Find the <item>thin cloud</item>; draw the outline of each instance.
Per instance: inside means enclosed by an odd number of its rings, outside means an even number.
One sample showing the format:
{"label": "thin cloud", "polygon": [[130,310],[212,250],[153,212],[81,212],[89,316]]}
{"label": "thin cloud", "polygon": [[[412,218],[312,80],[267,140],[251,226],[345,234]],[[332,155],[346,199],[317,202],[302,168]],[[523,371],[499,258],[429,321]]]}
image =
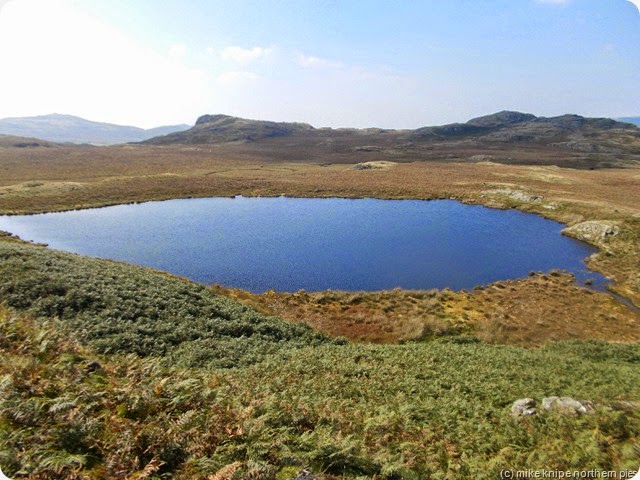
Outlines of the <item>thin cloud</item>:
{"label": "thin cloud", "polygon": [[631,3],[638,9],[638,10],[640,14],[640,0],[627,0]]}
{"label": "thin cloud", "polygon": [[254,61],[267,59],[274,53],[272,48],[257,47],[249,48],[244,48],[237,46],[228,46],[223,49],[221,53],[222,59],[232,61],[243,64],[250,63]]}
{"label": "thin cloud", "polygon": [[228,71],[220,74],[217,78],[218,82],[228,85],[234,85],[240,83],[250,82],[255,81],[261,78],[259,75],[253,72],[245,71]]}
{"label": "thin cloud", "polygon": [[179,59],[183,58],[186,54],[187,52],[187,48],[184,44],[180,43],[172,45],[169,49],[168,54],[169,58],[174,59]]}
{"label": "thin cloud", "polygon": [[343,66],[340,62],[335,61],[307,55],[303,54],[299,54],[297,59],[299,65],[305,68],[339,68]]}

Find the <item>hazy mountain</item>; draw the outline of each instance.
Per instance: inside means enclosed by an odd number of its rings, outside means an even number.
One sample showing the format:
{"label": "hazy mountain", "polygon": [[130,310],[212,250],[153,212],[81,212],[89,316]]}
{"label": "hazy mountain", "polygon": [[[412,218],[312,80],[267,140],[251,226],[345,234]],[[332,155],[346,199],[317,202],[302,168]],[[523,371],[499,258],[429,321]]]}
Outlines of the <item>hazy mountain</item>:
{"label": "hazy mountain", "polygon": [[142,141],[153,137],[191,128],[187,125],[164,126],[146,130],[142,128],[90,121],[82,118],[69,115],[52,114],[40,116],[7,118],[0,120],[0,134],[27,137],[33,137],[54,142],[86,143],[104,145]]}
{"label": "hazy mountain", "polygon": [[631,123],[640,126],[640,117],[623,117],[621,118],[616,119],[623,122]]}

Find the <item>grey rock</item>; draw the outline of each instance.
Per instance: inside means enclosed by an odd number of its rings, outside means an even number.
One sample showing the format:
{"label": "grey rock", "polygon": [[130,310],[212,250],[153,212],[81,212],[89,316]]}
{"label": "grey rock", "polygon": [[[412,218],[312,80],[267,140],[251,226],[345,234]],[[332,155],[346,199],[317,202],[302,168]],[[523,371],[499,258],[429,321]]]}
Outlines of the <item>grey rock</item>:
{"label": "grey rock", "polygon": [[371,161],[367,162],[359,163],[350,168],[354,170],[385,170],[390,168],[396,165],[395,162],[385,161]]}
{"label": "grey rock", "polygon": [[524,398],[515,401],[511,408],[511,415],[514,417],[520,417],[534,415],[537,413],[536,405],[536,401],[531,398]]}
{"label": "grey rock", "polygon": [[568,414],[585,414],[589,412],[591,405],[587,402],[583,403],[569,397],[557,397],[553,396],[542,399],[542,410]]}
{"label": "grey rock", "polygon": [[379,152],[383,150],[382,147],[376,146],[358,146],[354,148],[354,151],[359,152]]}
{"label": "grey rock", "polygon": [[567,228],[562,231],[563,234],[585,241],[596,243],[601,242],[612,236],[619,234],[620,230],[618,226],[613,222],[599,221],[586,221]]}
{"label": "grey rock", "polygon": [[489,162],[493,161],[495,158],[494,156],[482,154],[477,154],[479,155],[474,155],[470,157],[469,158],[470,161],[477,162]]}
{"label": "grey rock", "polygon": [[536,195],[532,195],[527,193],[520,190],[515,190],[508,188],[502,188],[498,189],[495,189],[482,192],[485,193],[504,196],[512,198],[512,199],[524,202],[541,202],[544,197]]}

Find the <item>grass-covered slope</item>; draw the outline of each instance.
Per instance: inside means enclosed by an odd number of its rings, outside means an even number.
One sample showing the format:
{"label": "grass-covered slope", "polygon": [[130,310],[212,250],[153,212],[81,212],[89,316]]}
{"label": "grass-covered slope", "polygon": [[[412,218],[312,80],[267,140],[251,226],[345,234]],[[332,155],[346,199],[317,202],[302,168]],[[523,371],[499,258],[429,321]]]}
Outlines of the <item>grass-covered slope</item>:
{"label": "grass-covered slope", "polygon": [[[533,350],[476,343],[434,343],[395,346],[331,345],[280,352],[253,366],[213,371],[168,366],[158,359],[132,356],[97,356],[51,323],[46,324],[0,309],[0,466],[11,478],[66,479],[223,479],[286,480],[305,467],[327,479],[496,479],[501,469],[619,470],[636,468],[640,452],[640,412],[636,401],[640,396],[640,347],[583,342],[560,343]],[[516,421],[508,415],[512,400],[527,396],[539,399],[548,395],[565,395],[595,401],[595,412],[582,416],[546,414]]]}
{"label": "grass-covered slope", "polygon": [[266,354],[285,348],[293,348],[324,343],[329,340],[308,327],[265,316],[247,307],[214,293],[206,287],[146,269],[109,261],[88,258],[13,241],[0,241],[0,301],[13,308],[30,311],[35,317],[58,318],[75,332],[80,340],[102,353],[134,353],[141,356],[161,356],[181,365],[231,367],[254,362]]}

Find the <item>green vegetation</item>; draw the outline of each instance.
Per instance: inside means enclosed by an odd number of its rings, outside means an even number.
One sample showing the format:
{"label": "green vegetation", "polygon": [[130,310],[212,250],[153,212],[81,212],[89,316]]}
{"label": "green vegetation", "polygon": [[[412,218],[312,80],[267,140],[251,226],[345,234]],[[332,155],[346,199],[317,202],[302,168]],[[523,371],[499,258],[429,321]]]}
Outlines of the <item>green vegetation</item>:
{"label": "green vegetation", "polygon": [[[591,341],[557,342],[536,349],[491,345],[463,336],[406,345],[359,345],[333,342],[305,327],[266,317],[195,284],[145,269],[72,255],[5,239],[0,242],[0,322],[0,465],[11,478],[66,479],[163,478],[190,479],[288,479],[304,467],[329,478],[494,479],[502,468],[636,469],[640,451],[640,345],[611,344]],[[514,421],[508,412],[513,401],[520,397],[568,396],[594,402],[595,411],[582,417],[547,413]]]}
{"label": "green vegetation", "polygon": [[70,326],[80,339],[101,353],[132,353],[142,356],[160,356],[184,366],[233,367],[256,362],[266,354],[285,348],[296,348],[329,342],[328,338],[312,331],[309,327],[264,316],[249,308],[214,293],[206,287],[158,272],[114,262],[88,258],[16,242],[0,241],[0,298],[10,307],[29,311],[36,317],[45,318],[56,317],[62,324]]}

